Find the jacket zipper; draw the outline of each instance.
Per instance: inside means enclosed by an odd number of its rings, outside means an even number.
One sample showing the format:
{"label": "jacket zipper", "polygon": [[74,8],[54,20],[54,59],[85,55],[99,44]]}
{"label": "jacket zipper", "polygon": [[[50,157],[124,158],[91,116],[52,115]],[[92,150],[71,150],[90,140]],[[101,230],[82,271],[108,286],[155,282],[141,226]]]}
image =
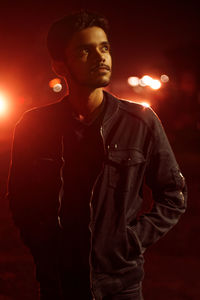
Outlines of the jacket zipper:
{"label": "jacket zipper", "polygon": [[58,221],[59,227],[62,229],[63,228],[61,222],[60,216],[61,204],[64,191],[64,184],[63,171],[65,163],[64,154],[64,137],[62,134],[61,141],[61,155],[62,165],[60,171],[61,186],[59,194],[59,200],[58,217]]}
{"label": "jacket zipper", "polygon": [[[92,236],[93,218],[93,212],[92,201],[95,188],[100,177],[102,173],[104,168],[104,163],[102,167],[102,168],[97,177],[93,185],[91,192],[90,200],[89,204],[90,210],[90,221],[89,225],[90,235],[90,249],[89,258],[90,276],[90,281],[92,296],[94,297],[93,300],[95,300],[95,296],[93,291],[92,280],[92,260],[91,256],[92,252]],[[106,154],[105,143],[103,133],[103,128],[101,125],[100,130],[100,134],[102,138],[104,151],[104,154]]]}

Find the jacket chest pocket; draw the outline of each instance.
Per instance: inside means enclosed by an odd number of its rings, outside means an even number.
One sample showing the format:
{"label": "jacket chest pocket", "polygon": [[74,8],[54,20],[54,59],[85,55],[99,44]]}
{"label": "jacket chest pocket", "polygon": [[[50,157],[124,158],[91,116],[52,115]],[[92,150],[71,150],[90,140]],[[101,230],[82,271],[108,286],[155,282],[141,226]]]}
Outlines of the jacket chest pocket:
{"label": "jacket chest pocket", "polygon": [[142,173],[142,169],[144,168],[145,158],[142,152],[141,152],[136,149],[115,149],[113,150],[109,150],[108,157],[108,165],[109,187],[114,188],[119,191],[127,191],[131,189],[136,186],[136,184],[140,181]]}

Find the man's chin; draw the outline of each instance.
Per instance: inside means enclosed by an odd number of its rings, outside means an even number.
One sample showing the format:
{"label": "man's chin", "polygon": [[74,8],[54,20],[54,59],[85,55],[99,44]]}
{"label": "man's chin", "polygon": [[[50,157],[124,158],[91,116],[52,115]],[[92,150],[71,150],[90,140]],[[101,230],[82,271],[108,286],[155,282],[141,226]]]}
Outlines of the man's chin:
{"label": "man's chin", "polygon": [[97,81],[92,84],[91,85],[96,88],[99,88],[103,87],[101,88],[108,86],[110,82],[110,79],[105,79],[107,80],[101,80]]}
{"label": "man's chin", "polygon": [[108,86],[110,82],[106,82],[102,83],[98,85],[96,85],[96,88],[102,88]]}
{"label": "man's chin", "polygon": [[82,81],[77,81],[77,83],[78,83],[82,86],[83,86],[94,89],[98,88],[102,88],[108,86],[110,82],[110,78],[98,78],[100,79],[92,80],[88,80],[84,82]]}

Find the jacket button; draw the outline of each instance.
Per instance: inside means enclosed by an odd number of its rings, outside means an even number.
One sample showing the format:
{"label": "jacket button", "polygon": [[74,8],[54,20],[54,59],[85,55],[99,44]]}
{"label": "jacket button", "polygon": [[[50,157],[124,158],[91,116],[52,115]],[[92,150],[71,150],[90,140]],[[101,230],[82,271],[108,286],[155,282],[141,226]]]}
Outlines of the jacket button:
{"label": "jacket button", "polygon": [[117,149],[118,147],[117,143],[116,145],[115,143],[114,148]]}

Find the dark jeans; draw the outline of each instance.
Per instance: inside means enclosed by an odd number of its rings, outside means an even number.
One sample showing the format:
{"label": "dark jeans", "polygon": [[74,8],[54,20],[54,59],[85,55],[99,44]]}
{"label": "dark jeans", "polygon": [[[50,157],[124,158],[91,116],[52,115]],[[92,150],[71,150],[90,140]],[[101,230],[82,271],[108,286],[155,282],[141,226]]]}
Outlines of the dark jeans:
{"label": "dark jeans", "polygon": [[74,257],[78,258],[78,253],[74,250],[73,255],[67,255],[67,252],[60,250],[59,254],[55,251],[49,248],[49,251],[41,253],[41,254],[34,258],[36,267],[36,278],[39,283],[40,287],[40,300],[73,300],[83,299],[92,300],[92,296],[90,290],[90,284],[89,265],[78,265],[76,262]]}
{"label": "dark jeans", "polygon": [[[72,299],[77,300],[96,300],[92,296],[90,290],[89,284],[89,280],[86,274],[82,274],[81,279],[78,275],[72,274],[65,274],[64,278],[60,282],[53,280],[49,280],[49,274],[40,281],[40,300],[70,300]],[[132,286],[115,295],[106,296],[101,299],[103,300],[143,300],[142,291],[142,287],[141,283]]]}
{"label": "dark jeans", "polygon": [[89,284],[89,280],[86,279],[88,278],[81,278],[72,274],[67,274],[67,275],[60,283],[60,285],[56,285],[53,283],[48,283],[46,280],[40,281],[40,300],[73,300],[71,299],[78,300],[92,300],[92,296],[90,292]]}
{"label": "dark jeans", "polygon": [[[40,300],[93,300],[90,290],[90,281],[88,259],[80,260],[79,258],[83,256],[84,257],[83,253],[76,247],[69,253],[68,246],[63,243],[66,238],[62,239],[62,236],[61,239],[54,240],[54,243],[49,244],[46,248],[41,248],[39,252],[37,252],[34,258],[36,266],[36,278],[40,285]],[[102,300],[142,300],[142,285],[139,283],[132,286],[116,295],[103,297]],[[77,265],[77,257],[79,262]]]}

